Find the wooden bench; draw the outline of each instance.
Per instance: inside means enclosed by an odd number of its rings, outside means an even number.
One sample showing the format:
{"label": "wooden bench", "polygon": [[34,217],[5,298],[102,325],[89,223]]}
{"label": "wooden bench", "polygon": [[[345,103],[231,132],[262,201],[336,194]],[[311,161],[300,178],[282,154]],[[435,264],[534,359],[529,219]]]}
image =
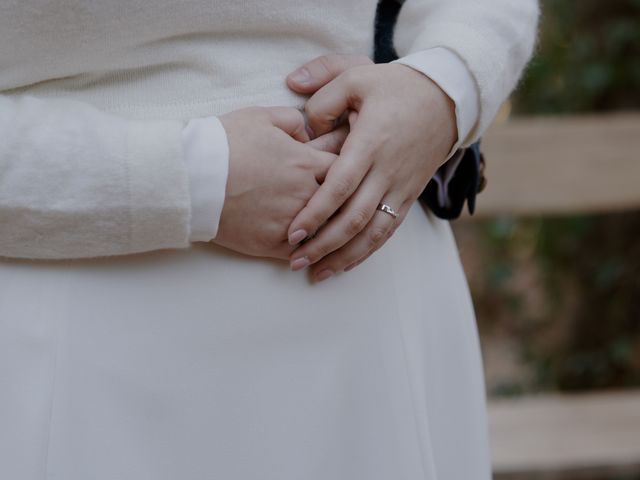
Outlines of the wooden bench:
{"label": "wooden bench", "polygon": [[[477,218],[501,215],[526,216],[604,212],[640,208],[640,113],[579,117],[556,117],[518,118],[493,125],[485,136],[483,147],[487,160],[488,187],[478,198]],[[640,391],[577,395],[544,395],[511,400],[497,400],[489,402],[489,408],[493,464],[496,480],[569,480],[640,479]]]}
{"label": "wooden bench", "polygon": [[571,395],[547,395],[489,402],[489,410],[493,463],[496,480],[532,480],[537,479],[590,480],[640,478],[640,391]]}
{"label": "wooden bench", "polygon": [[478,197],[477,216],[557,214],[610,211],[640,207],[640,114],[618,114],[583,117],[545,117],[517,118],[492,126],[485,136],[483,146],[487,161],[488,186]]}

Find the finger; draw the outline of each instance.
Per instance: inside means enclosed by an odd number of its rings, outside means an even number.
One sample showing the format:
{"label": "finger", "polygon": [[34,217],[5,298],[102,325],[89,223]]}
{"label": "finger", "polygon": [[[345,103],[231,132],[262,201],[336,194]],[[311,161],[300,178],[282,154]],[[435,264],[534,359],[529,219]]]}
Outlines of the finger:
{"label": "finger", "polygon": [[310,138],[306,128],[305,116],[300,110],[290,107],[267,107],[266,109],[273,125],[282,130],[295,139],[301,142],[308,142]]}
{"label": "finger", "polygon": [[360,83],[361,74],[359,72],[359,68],[354,67],[341,74],[332,81],[316,91],[314,95],[308,99],[305,105],[305,111],[309,127],[318,136],[332,130],[343,113],[350,109],[358,111],[360,109],[362,94]]}
{"label": "finger", "polygon": [[[312,267],[310,274],[314,280],[320,281],[330,277],[335,272],[348,272],[364,262],[387,242],[404,220],[413,202],[408,200],[398,212],[398,217],[394,218],[385,212],[377,211],[370,223],[359,235],[340,249],[323,259]],[[383,203],[387,202],[386,197]]]}
{"label": "finger", "polygon": [[286,80],[289,87],[298,93],[309,94],[313,93],[334,79],[349,68],[360,65],[368,65],[374,63],[369,57],[362,55],[347,55],[334,54],[330,55],[324,55],[316,58],[307,63],[288,75]]}
{"label": "finger", "polygon": [[348,201],[340,212],[329,220],[327,224],[322,227],[315,237],[298,248],[291,257],[291,266],[299,265],[298,259],[305,258],[309,264],[314,264],[333,252],[337,250],[359,234],[368,224],[376,212],[376,208],[384,194],[387,188],[383,179],[366,178],[354,196]]}
{"label": "finger", "polygon": [[[364,262],[380,248],[376,248],[378,249],[373,249],[369,251],[362,257],[358,260],[343,269],[343,272],[347,272],[352,270]],[[393,234],[395,229],[391,229],[391,230],[384,239],[383,244],[386,243]]]}
{"label": "finger", "polygon": [[306,205],[293,220],[288,231],[290,238],[295,232],[303,231],[309,234],[314,234],[347,200],[354,192],[370,168],[377,145],[375,141],[378,136],[376,127],[370,127],[361,119],[351,131],[344,143],[339,156],[329,169],[325,180]]}
{"label": "finger", "polygon": [[279,244],[274,250],[270,256],[277,259],[282,260],[287,260],[290,256],[294,247],[290,246],[286,241]]}
{"label": "finger", "polygon": [[331,166],[335,161],[338,158],[337,155],[329,152],[319,151],[313,151],[312,159],[312,169],[316,180],[320,185],[325,181],[327,173]]}
{"label": "finger", "polygon": [[337,128],[306,143],[313,148],[321,151],[339,154],[340,151],[349,133],[349,125],[344,125]]}
{"label": "finger", "polygon": [[413,202],[408,200],[400,211],[397,219],[394,226],[388,232],[386,236],[379,246],[369,251],[362,257],[355,262],[345,267],[343,271],[346,272],[350,271],[356,267],[363,263],[374,253],[379,249],[388,241],[398,228],[403,222],[410,207]]}
{"label": "finger", "polygon": [[380,246],[371,250],[364,256],[354,263],[344,268],[344,272],[350,271],[359,265],[363,263],[371,256],[383,246],[393,235],[397,229],[397,226],[401,223],[399,219],[396,224],[387,234]]}
{"label": "finger", "polygon": [[[392,234],[397,226],[398,218],[376,209],[375,214],[371,220],[361,232],[341,248],[330,254],[314,265],[311,269],[310,274],[314,280],[320,281],[330,277],[336,272],[343,271],[351,265],[369,256],[381,247]],[[394,197],[386,196],[384,202],[395,200],[386,200]]]}

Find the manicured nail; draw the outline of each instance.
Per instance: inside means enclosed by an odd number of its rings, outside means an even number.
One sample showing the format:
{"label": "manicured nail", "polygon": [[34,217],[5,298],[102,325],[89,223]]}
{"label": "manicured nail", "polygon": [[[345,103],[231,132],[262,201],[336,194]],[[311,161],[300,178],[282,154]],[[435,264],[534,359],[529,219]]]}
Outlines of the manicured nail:
{"label": "manicured nail", "polygon": [[299,229],[292,233],[289,237],[289,241],[290,245],[295,245],[299,243],[303,240],[308,236],[308,234],[305,230],[301,229]]}
{"label": "manicured nail", "polygon": [[329,269],[325,269],[321,271],[316,275],[316,280],[318,281],[322,281],[327,279],[333,276],[333,271]]}
{"label": "manicured nail", "polygon": [[304,257],[298,258],[290,262],[290,267],[293,271],[297,271],[305,268],[310,265],[310,262],[307,256]]}
{"label": "manicured nail", "polygon": [[311,76],[309,71],[304,67],[303,67],[291,73],[290,78],[295,82],[301,84],[308,84],[311,80]]}

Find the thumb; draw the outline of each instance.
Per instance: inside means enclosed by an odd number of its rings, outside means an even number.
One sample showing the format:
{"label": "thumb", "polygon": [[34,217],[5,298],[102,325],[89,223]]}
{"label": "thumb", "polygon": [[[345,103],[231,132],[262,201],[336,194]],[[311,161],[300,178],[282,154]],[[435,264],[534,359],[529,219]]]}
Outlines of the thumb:
{"label": "thumb", "polygon": [[307,133],[305,117],[303,113],[299,110],[291,107],[283,107],[278,106],[274,107],[265,107],[273,125],[282,130],[296,140],[304,143],[310,140],[309,134]]}
{"label": "thumb", "polygon": [[343,123],[348,119],[349,125],[352,127],[356,117],[350,112],[362,108],[362,100],[366,92],[358,82],[354,81],[353,77],[355,69],[342,74],[319,90],[306,101],[305,112],[308,125],[312,134],[312,138],[323,135],[332,130],[337,126]]}
{"label": "thumb", "polygon": [[319,89],[334,79],[342,73],[352,67],[363,65],[368,65],[373,63],[369,57],[362,55],[348,55],[332,54],[318,57],[305,64],[287,76],[287,83],[290,88],[298,93],[307,94],[312,94]]}

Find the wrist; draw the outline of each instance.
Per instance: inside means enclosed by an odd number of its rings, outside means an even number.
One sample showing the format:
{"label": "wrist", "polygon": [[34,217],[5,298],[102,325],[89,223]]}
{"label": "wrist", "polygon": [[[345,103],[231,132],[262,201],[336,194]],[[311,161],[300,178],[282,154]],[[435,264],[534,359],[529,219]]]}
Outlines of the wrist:
{"label": "wrist", "polygon": [[480,115],[480,97],[477,84],[465,62],[453,51],[445,47],[435,47],[409,54],[391,62],[393,64],[402,64],[410,67],[430,78],[452,99],[455,105],[455,112],[457,127],[457,141],[449,153],[450,158],[458,148],[469,146],[477,137],[477,127]]}
{"label": "wrist", "polygon": [[435,121],[440,144],[445,145],[447,149],[442,156],[441,164],[450,158],[459,144],[456,104],[453,98],[436,82],[428,76],[408,65],[397,63],[392,68],[401,69],[406,80],[403,90],[410,96],[409,101],[418,110],[417,117],[425,125]]}

